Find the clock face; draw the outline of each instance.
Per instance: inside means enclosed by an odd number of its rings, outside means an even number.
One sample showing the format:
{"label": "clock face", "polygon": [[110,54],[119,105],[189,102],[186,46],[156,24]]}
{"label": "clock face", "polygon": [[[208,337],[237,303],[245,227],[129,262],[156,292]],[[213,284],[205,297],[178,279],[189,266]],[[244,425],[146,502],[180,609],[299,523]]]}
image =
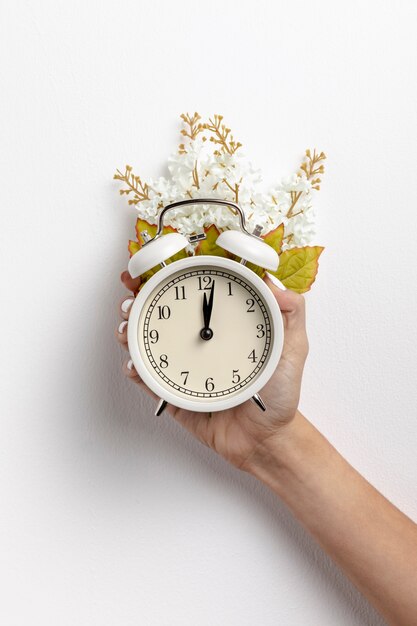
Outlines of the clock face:
{"label": "clock face", "polygon": [[[258,280],[267,291],[267,286],[247,268],[235,271],[220,265],[204,266],[200,264],[169,273],[159,280],[141,304],[135,333],[139,349],[140,369],[144,367],[148,374],[147,379],[151,378],[176,397],[191,400],[195,403],[214,403],[240,394],[260,377],[268,363],[274,340],[273,318],[264,291],[255,287]],[[242,267],[231,260],[228,265]],[[249,279],[252,273],[255,280]]]}

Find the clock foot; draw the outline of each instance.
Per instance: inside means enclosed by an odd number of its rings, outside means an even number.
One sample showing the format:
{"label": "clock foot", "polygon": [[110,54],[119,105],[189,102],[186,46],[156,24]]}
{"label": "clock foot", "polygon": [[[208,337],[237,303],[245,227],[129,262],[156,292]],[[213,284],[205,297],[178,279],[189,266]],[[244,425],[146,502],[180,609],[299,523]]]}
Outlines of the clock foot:
{"label": "clock foot", "polygon": [[154,414],[156,416],[160,416],[165,409],[168,403],[165,400],[161,399],[160,400]]}
{"label": "clock foot", "polygon": [[251,399],[257,406],[260,410],[265,411],[266,411],[266,406],[259,394],[255,394]]}

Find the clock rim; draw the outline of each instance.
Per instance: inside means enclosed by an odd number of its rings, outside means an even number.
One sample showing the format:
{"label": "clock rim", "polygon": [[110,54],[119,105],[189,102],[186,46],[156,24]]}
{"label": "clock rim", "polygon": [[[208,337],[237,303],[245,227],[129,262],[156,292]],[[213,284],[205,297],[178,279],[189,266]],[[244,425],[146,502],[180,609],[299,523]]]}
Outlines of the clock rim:
{"label": "clock rim", "polygon": [[[284,339],[284,328],[282,316],[279,306],[270,288],[257,274],[242,264],[229,258],[210,255],[202,255],[181,259],[170,263],[156,272],[145,284],[139,292],[131,308],[127,330],[129,353],[138,375],[151,391],[162,399],[176,407],[197,412],[217,412],[238,406],[249,400],[264,387],[271,377],[277,366],[281,357]],[[267,305],[272,319],[274,340],[268,360],[263,370],[255,380],[247,385],[242,391],[225,398],[209,400],[203,402],[178,396],[161,385],[152,375],[141,359],[137,331],[140,314],[143,306],[153,290],[166,278],[182,269],[191,268],[196,265],[212,267],[216,266],[239,274],[255,287],[260,293]]]}

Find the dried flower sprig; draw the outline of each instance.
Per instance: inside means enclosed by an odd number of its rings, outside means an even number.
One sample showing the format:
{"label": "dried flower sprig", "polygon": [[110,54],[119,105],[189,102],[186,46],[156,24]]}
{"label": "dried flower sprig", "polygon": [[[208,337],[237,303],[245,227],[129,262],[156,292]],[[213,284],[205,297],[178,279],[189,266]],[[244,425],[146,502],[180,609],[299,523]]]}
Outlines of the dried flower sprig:
{"label": "dried flower sprig", "polygon": [[[243,145],[239,142],[235,142],[233,137],[231,134],[231,129],[226,127],[226,125],[222,123],[223,119],[222,115],[215,114],[213,121],[210,117],[208,122],[203,124],[203,128],[214,134],[210,137],[210,141],[217,145],[219,144],[221,152],[232,155]],[[213,153],[220,157],[220,151],[217,150]]]}
{"label": "dried flower sprig", "polygon": [[[260,224],[265,242],[274,247],[280,256],[280,263],[276,275],[288,288],[302,293],[310,289],[318,269],[318,260],[323,248],[316,245],[310,245],[315,235],[315,223],[311,195],[320,189],[326,155],[322,152],[307,150],[298,170],[291,177],[285,178],[266,193],[258,189],[262,177],[243,156],[240,150],[242,144],[234,140],[231,129],[226,126],[221,115],[216,115],[204,122],[198,113],[191,114],[185,113],[180,116],[183,124],[181,131],[183,139],[178,151],[169,158],[168,165],[170,177],[161,177],[146,183],[127,166],[123,175],[118,169],[114,177],[126,185],[120,192],[123,196],[133,194],[128,203],[137,207],[139,217],[137,223],[137,241],[129,241],[129,250],[132,255],[143,245],[139,233],[144,227],[152,234],[160,209],[167,204],[183,198],[216,198],[238,202],[245,213],[248,229],[253,230]],[[180,208],[167,214],[167,229],[177,230],[188,236],[204,228],[208,238],[206,244],[189,249],[183,254],[220,254],[221,249],[215,243],[218,233],[226,229],[239,227],[236,213],[210,205],[194,205],[191,210]],[[261,268],[251,266],[261,277],[265,271]],[[144,281],[151,276],[151,272],[142,277]]]}
{"label": "dried flower sprig", "polygon": [[[319,174],[323,174],[325,170],[324,166],[322,162],[326,159],[326,155],[321,151],[319,155],[314,148],[313,155],[311,155],[311,150],[306,150],[305,156],[304,160],[300,166],[300,170],[304,172],[308,180],[311,181],[313,189],[320,190],[321,178],[313,178]],[[318,167],[316,166],[321,163]]]}
{"label": "dried flower sprig", "polygon": [[204,128],[203,124],[198,121],[201,120],[201,117],[196,111],[192,117],[187,113],[183,113],[180,117],[188,128],[189,129],[185,128],[181,130],[181,134],[189,139],[193,140],[197,137],[199,133],[203,132]]}
{"label": "dried flower sprig", "polygon": [[[317,164],[326,159],[326,155],[322,152],[318,155],[315,149],[312,157],[310,149],[306,150],[304,159],[300,166],[299,176],[303,171],[306,177],[306,178],[311,184],[311,189],[320,190],[321,178],[313,178],[318,174],[323,174],[325,170],[323,164],[316,168]],[[303,213],[303,209],[294,214],[294,208],[305,191],[291,191],[291,205],[287,213],[286,217],[291,218]]]}
{"label": "dried flower sprig", "polygon": [[143,201],[150,200],[149,193],[149,186],[145,183],[143,183],[140,177],[132,174],[132,166],[126,165],[124,175],[118,169],[113,177],[114,179],[123,181],[127,186],[127,188],[119,190],[120,195],[130,195],[133,191],[134,197],[128,200],[128,205],[136,205]]}

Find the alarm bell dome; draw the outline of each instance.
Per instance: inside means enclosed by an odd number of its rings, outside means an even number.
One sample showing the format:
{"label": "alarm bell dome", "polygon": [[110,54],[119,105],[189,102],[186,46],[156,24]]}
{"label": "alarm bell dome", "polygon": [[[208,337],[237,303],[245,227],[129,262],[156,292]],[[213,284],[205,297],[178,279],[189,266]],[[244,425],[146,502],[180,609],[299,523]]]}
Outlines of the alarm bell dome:
{"label": "alarm bell dome", "polygon": [[276,251],[269,245],[260,239],[240,231],[234,230],[228,230],[221,233],[217,239],[216,244],[226,250],[250,262],[268,270],[276,271],[279,264],[279,257]]}
{"label": "alarm bell dome", "polygon": [[128,270],[133,279],[147,271],[158,265],[170,257],[184,249],[189,243],[185,236],[179,233],[169,233],[152,240],[147,243],[137,252],[131,258],[128,265]]}

